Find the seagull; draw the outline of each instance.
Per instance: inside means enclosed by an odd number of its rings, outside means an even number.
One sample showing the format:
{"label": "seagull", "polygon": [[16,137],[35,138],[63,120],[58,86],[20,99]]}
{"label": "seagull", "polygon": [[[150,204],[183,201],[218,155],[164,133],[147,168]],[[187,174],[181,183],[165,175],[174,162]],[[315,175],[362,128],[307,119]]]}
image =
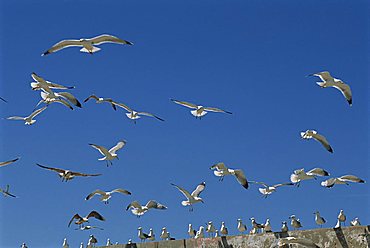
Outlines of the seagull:
{"label": "seagull", "polygon": [[169,238],[170,237],[168,232],[165,226],[164,228],[163,226],[162,231],[160,237],[162,240],[165,240]]}
{"label": "seagull", "polygon": [[305,132],[301,132],[300,134],[302,139],[309,139],[313,138],[317,141],[321,143],[326,149],[327,150],[331,153],[333,153],[333,150],[329,143],[324,136],[321,135],[316,132],[318,131],[312,130],[306,130]]}
{"label": "seagull", "polygon": [[322,88],[333,87],[340,91],[346,99],[350,106],[352,106],[352,93],[350,87],[341,80],[336,78],[333,78],[328,71],[325,71],[321,72],[309,75],[310,76],[315,76],[319,77],[322,81],[323,82],[317,82],[318,85]]}
{"label": "seagull", "polygon": [[133,110],[125,104],[121,103],[111,102],[115,105],[126,110],[129,113],[126,113],[126,115],[129,119],[133,120],[135,124],[137,119],[141,118],[142,115],[145,116],[153,117],[161,121],[165,121],[163,119],[153,114],[146,112],[140,112]]}
{"label": "seagull", "polygon": [[219,234],[219,230],[216,230],[214,237],[216,237],[214,238],[221,236]]}
{"label": "seagull", "polygon": [[295,215],[291,215],[289,218],[291,219],[291,225],[294,229],[298,229],[302,227],[300,220],[295,217]]}
{"label": "seagull", "polygon": [[229,235],[228,234],[228,230],[226,226],[225,227],[225,222],[221,222],[220,232],[222,235],[223,236]]}
{"label": "seagull", "polygon": [[340,212],[337,218],[339,221],[339,222],[343,222],[345,226],[346,217],[343,210],[340,210]]}
{"label": "seagull", "polygon": [[189,224],[188,227],[188,234],[190,238],[196,237],[195,236],[197,232],[193,229],[192,224]]}
{"label": "seagull", "polygon": [[28,248],[28,246],[24,243],[22,243],[21,248]]}
{"label": "seagull", "polygon": [[32,112],[29,116],[25,117],[13,116],[6,118],[9,120],[20,120],[25,121],[25,125],[31,125],[35,123],[37,121],[32,118],[34,118],[41,113],[48,107],[46,106],[43,107]]}
{"label": "seagull", "polygon": [[68,170],[55,168],[44,166],[40,164],[37,163],[38,166],[42,168],[57,172],[60,178],[62,178],[62,182],[64,181],[66,182],[73,179],[74,177],[79,176],[86,177],[95,176],[99,176],[102,174],[87,174],[76,172],[75,172]]}
{"label": "seagull", "polygon": [[356,217],[355,219],[354,219],[350,222],[351,226],[360,226],[361,224],[359,220],[360,219]]}
{"label": "seagull", "polygon": [[99,189],[96,190],[88,195],[85,199],[85,200],[89,200],[90,199],[97,194],[101,195],[101,196],[100,200],[104,202],[106,204],[108,204],[112,194],[117,192],[118,193],[129,195],[131,195],[131,192],[128,191],[120,188],[107,192],[103,191]]}
{"label": "seagull", "polygon": [[92,226],[88,225],[86,226],[82,226],[78,228],[74,229],[77,230],[82,230],[80,231],[95,229],[103,230],[105,229],[96,226]]}
{"label": "seagull", "polygon": [[34,72],[32,72],[31,76],[35,82],[31,82],[31,86],[32,90],[40,90],[42,89],[49,93],[50,89],[56,89],[60,90],[65,89],[73,89],[76,87],[74,86],[65,86],[48,81],[38,75]]}
{"label": "seagull", "polygon": [[344,175],[344,176],[332,178],[326,180],[322,182],[321,183],[322,186],[329,188],[333,187],[336,184],[344,184],[349,185],[348,181],[349,182],[360,183],[365,183],[365,181],[356,176],[352,175]]}
{"label": "seagull", "polygon": [[316,224],[320,226],[321,228],[322,226],[322,225],[326,223],[326,220],[322,217],[320,215],[319,211],[317,211],[313,214],[315,214],[315,220]]}
{"label": "seagull", "polygon": [[288,226],[286,221],[283,221],[282,223],[281,232],[288,232]]}
{"label": "seagull", "polygon": [[80,247],[78,248],[84,248],[84,245],[82,241],[80,244]]}
{"label": "seagull", "polygon": [[79,214],[75,214],[69,222],[68,226],[69,228],[74,219],[76,219],[75,224],[80,226],[81,227],[86,222],[88,222],[90,217],[93,217],[99,220],[104,221],[105,221],[105,218],[100,214],[96,211],[92,211],[85,217],[81,217]]}
{"label": "seagull", "polygon": [[185,206],[189,206],[189,211],[193,211],[193,207],[192,205],[198,202],[200,202],[204,203],[203,199],[200,197],[199,196],[205,188],[205,182],[201,182],[191,194],[186,190],[176,185],[171,183],[171,185],[175,186],[187,199],[187,200],[181,202],[182,205]]}
{"label": "seagull", "polygon": [[148,237],[149,235],[148,240],[153,241],[155,240],[155,236],[154,232],[152,228],[150,228],[149,231]]}
{"label": "seagull", "polygon": [[138,236],[141,241],[142,242],[149,238],[149,235],[144,233],[142,230],[142,227],[138,227]]}
{"label": "seagull", "polygon": [[7,185],[5,189],[1,189],[0,187],[0,193],[1,193],[5,196],[3,197],[7,197],[9,196],[15,198],[16,198],[18,197],[10,193],[9,192],[9,185]]}
{"label": "seagull", "polygon": [[90,100],[91,99],[95,99],[96,101],[96,103],[102,103],[106,102],[110,103],[113,109],[116,110],[116,105],[114,104],[112,99],[110,98],[105,98],[97,97],[97,96],[93,94],[94,95],[91,95],[84,100],[84,102],[86,102]]}
{"label": "seagull", "polygon": [[270,186],[263,182],[249,181],[251,183],[260,184],[264,186],[264,188],[259,188],[259,192],[266,198],[271,194],[277,190],[275,189],[282,186],[295,185],[292,183],[284,183],[272,185]]}
{"label": "seagull", "polygon": [[203,116],[207,114],[207,111],[213,112],[217,112],[222,113],[232,114],[231,112],[223,110],[218,108],[210,107],[206,107],[199,105],[195,105],[195,104],[183,101],[176,100],[174,99],[169,99],[173,102],[186,107],[193,109],[196,109],[191,111],[191,114],[197,118],[201,119]]}
{"label": "seagull", "polygon": [[258,229],[254,227],[253,226],[249,233],[250,234],[257,234],[259,229]]}
{"label": "seagull", "polygon": [[113,244],[111,242],[109,238],[108,237],[106,244],[106,246],[112,246]]}
{"label": "seagull", "polygon": [[256,231],[257,234],[261,228],[262,229],[265,227],[264,224],[261,224],[257,223],[254,217],[253,217],[251,218],[250,219],[253,227]]}
{"label": "seagull", "polygon": [[88,241],[88,246],[92,244],[93,246],[91,247],[95,247],[95,245],[96,245],[98,241],[97,240],[94,236],[95,235],[90,235],[90,237]]}
{"label": "seagull", "polygon": [[126,211],[130,209],[131,207],[131,212],[138,217],[142,216],[144,214],[150,209],[158,209],[163,210],[167,209],[167,207],[153,200],[149,200],[146,205],[142,206],[138,201],[134,201],[129,204],[126,208]]}
{"label": "seagull", "polygon": [[99,151],[105,157],[97,159],[100,161],[101,161],[105,160],[108,168],[109,165],[112,165],[112,161],[110,160],[116,159],[114,158],[119,159],[117,154],[115,153],[119,150],[125,146],[127,142],[125,140],[121,140],[113,147],[108,150],[105,147],[93,144],[88,144]]}
{"label": "seagull", "polygon": [[306,173],[303,167],[302,169],[298,169],[293,172],[290,177],[291,182],[299,186],[301,181],[311,179],[316,179],[317,176],[328,176],[330,175],[328,172],[321,168],[314,168],[307,172]]}
{"label": "seagull", "polygon": [[238,219],[237,222],[238,222],[237,227],[238,231],[242,234],[247,230],[247,228],[245,224],[243,224],[241,219]]}
{"label": "seagull", "polygon": [[263,230],[266,234],[266,232],[272,232],[272,230],[269,218],[266,220],[266,224],[265,222]]}
{"label": "seagull", "polygon": [[337,222],[334,228],[341,228],[341,223],[339,219],[337,219]]}
{"label": "seagull", "polygon": [[235,177],[242,186],[246,189],[248,189],[248,182],[243,171],[239,169],[231,169],[227,168],[223,162],[220,162],[210,167],[211,170],[214,170],[214,175],[220,177],[219,181],[223,181],[224,176],[229,175],[234,175]]}
{"label": "seagull", "polygon": [[69,248],[69,245],[67,241],[67,238],[64,238],[62,246],[62,248]]}
{"label": "seagull", "polygon": [[21,158],[19,157],[16,158],[8,161],[0,162],[0,167],[3,166],[5,166],[9,164],[13,163],[19,160]]}
{"label": "seagull", "polygon": [[285,246],[285,245],[289,246],[291,244],[298,244],[303,246],[301,247],[314,248],[319,248],[319,246],[318,246],[311,240],[303,238],[289,237],[285,237],[287,238],[280,238],[278,242],[279,247]]}
{"label": "seagull", "polygon": [[216,232],[216,230],[212,222],[213,221],[209,221],[207,225],[206,231],[209,235],[209,236],[213,235],[211,234]]}
{"label": "seagull", "polygon": [[53,92],[54,91],[49,92],[42,90],[42,91],[40,94],[42,99],[37,103],[36,107],[40,105],[41,103],[50,104],[55,102],[60,103],[64,105],[73,110],[73,109],[69,103],[70,102],[74,105],[80,108],[82,108],[82,106],[78,99],[75,96],[68,92],[57,92],[59,93]]}
{"label": "seagull", "polygon": [[82,47],[81,52],[84,52],[92,54],[102,49],[99,48],[94,45],[99,45],[105,43],[112,43],[123,44],[132,45],[134,44],[126,40],[121,39],[111,35],[105,34],[91,38],[82,38],[78,40],[74,40],[70,39],[66,40],[63,40],[57,43],[40,56],[44,56],[54,52],[58,51],[67,47],[77,46],[78,47]]}
{"label": "seagull", "polygon": [[201,226],[200,227],[196,234],[194,238],[196,239],[199,238],[204,238],[204,228],[205,227]]}

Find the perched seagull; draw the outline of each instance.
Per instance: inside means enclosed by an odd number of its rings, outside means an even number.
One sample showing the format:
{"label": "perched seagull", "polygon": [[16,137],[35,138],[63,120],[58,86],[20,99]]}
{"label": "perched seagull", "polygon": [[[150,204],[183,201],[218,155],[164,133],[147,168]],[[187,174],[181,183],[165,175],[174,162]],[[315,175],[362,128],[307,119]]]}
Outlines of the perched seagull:
{"label": "perched seagull", "polygon": [[91,38],[82,38],[78,40],[74,40],[70,39],[66,40],[63,40],[57,43],[40,56],[44,56],[54,52],[58,51],[67,47],[77,46],[78,47],[82,47],[81,52],[84,52],[92,54],[102,49],[99,48],[94,45],[99,45],[105,43],[112,43],[123,44],[132,45],[134,44],[126,40],[120,39],[114,36],[106,34],[104,34]]}
{"label": "perched seagull", "polygon": [[164,228],[163,226],[162,231],[160,237],[162,240],[165,240],[169,238],[170,237],[168,232],[165,226]]}
{"label": "perched seagull", "polygon": [[83,230],[81,231],[95,229],[103,230],[105,229],[96,226],[92,226],[88,225],[86,226],[82,226],[78,228],[74,229],[77,230]]}
{"label": "perched seagull", "polygon": [[340,228],[341,226],[341,222],[338,218],[337,221],[337,222],[335,226],[333,227],[336,228]]}
{"label": "perched seagull", "polygon": [[68,170],[55,168],[44,166],[40,164],[37,163],[38,166],[42,168],[57,172],[60,178],[62,178],[62,182],[64,181],[66,182],[73,179],[74,177],[79,176],[86,177],[95,176],[99,176],[102,174],[87,174],[76,172],[75,172]]}
{"label": "perched seagull", "polygon": [[360,183],[365,183],[365,181],[361,179],[356,176],[352,175],[344,175],[344,176],[333,178],[331,178],[322,182],[321,183],[322,186],[329,188],[333,187],[336,184],[344,184],[349,185],[348,181],[349,182]]}
{"label": "perched seagull", "polygon": [[313,214],[315,214],[315,220],[316,224],[320,226],[321,228],[322,226],[322,225],[326,223],[326,220],[322,217],[320,215],[319,211],[317,211]]}
{"label": "perched seagull", "polygon": [[287,222],[285,221],[282,222],[281,232],[288,232],[289,229],[288,228]]}
{"label": "perched seagull", "polygon": [[131,192],[128,191],[120,188],[107,192],[103,191],[99,189],[96,190],[88,195],[85,199],[85,200],[89,200],[90,199],[97,194],[101,195],[101,196],[100,200],[107,204],[109,203],[109,199],[111,198],[112,194],[117,192],[118,193],[129,195],[131,195]]}
{"label": "perched seagull", "polygon": [[269,218],[266,220],[266,224],[265,222],[263,230],[266,234],[268,232],[272,232],[272,230]]}
{"label": "perched seagull", "polygon": [[264,224],[261,224],[257,223],[254,217],[253,217],[251,218],[250,219],[253,227],[256,231],[257,234],[261,228],[262,229],[265,227]]}
{"label": "perched seagull", "polygon": [[258,229],[254,227],[253,226],[249,233],[250,234],[257,234],[259,229]]}
{"label": "perched seagull", "polygon": [[212,222],[213,221],[209,221],[207,225],[206,231],[209,235],[209,236],[213,235],[211,234],[216,232],[216,230]]}
{"label": "perched seagull", "polygon": [[115,159],[119,159],[118,154],[117,156],[116,152],[121,149],[125,146],[127,142],[125,140],[121,140],[113,147],[108,150],[105,147],[93,144],[88,144],[99,151],[105,157],[97,159],[100,161],[106,161],[107,167],[110,165],[112,165],[112,161],[111,160]]}
{"label": "perched seagull", "polygon": [[318,246],[311,240],[303,238],[289,237],[285,237],[287,238],[280,238],[278,242],[279,247],[287,245],[294,244],[302,245],[302,247],[313,248],[319,248],[319,246]]}
{"label": "perched seagull", "polygon": [[80,246],[79,248],[84,248],[84,243],[82,242],[81,241]]}
{"label": "perched seagull", "polygon": [[259,188],[259,192],[266,198],[271,194],[276,191],[277,188],[282,186],[295,185],[292,183],[284,183],[272,185],[270,186],[263,182],[249,181],[251,183],[259,184],[264,186],[264,188]]}
{"label": "perched seagull", "polygon": [[298,169],[293,172],[290,177],[291,182],[299,186],[301,181],[311,179],[316,179],[317,176],[329,176],[330,174],[326,171],[324,169],[318,168],[311,169],[310,171],[306,172],[305,171],[303,167],[302,169]]}
{"label": "perched seagull", "polygon": [[242,234],[246,231],[247,231],[247,228],[245,224],[243,224],[241,219],[238,219],[237,222],[238,222],[237,227],[238,231]]}
{"label": "perched seagull", "polygon": [[94,236],[95,235],[90,235],[90,237],[88,241],[88,245],[91,245],[92,243],[92,247],[96,247],[94,246],[96,245],[98,241],[97,240]]}
{"label": "perched seagull", "polygon": [[223,181],[225,175],[234,175],[235,177],[242,186],[246,189],[248,189],[248,182],[245,175],[243,171],[239,169],[231,169],[227,168],[223,162],[220,162],[210,167],[211,170],[214,170],[214,175],[220,177],[219,181]]}
{"label": "perched seagull", "polygon": [[192,224],[189,224],[188,227],[188,234],[190,238],[196,237],[195,236],[197,232],[193,229]]}
{"label": "perched seagull", "polygon": [[153,241],[155,240],[155,236],[154,232],[152,228],[150,228],[148,236],[149,236],[148,239],[148,240]]}
{"label": "perched seagull", "polygon": [[3,98],[1,97],[0,96],[0,100],[4,101],[6,103],[8,102]]}
{"label": "perched seagull", "polygon": [[31,86],[32,90],[39,90],[43,89],[45,91],[50,93],[50,89],[56,89],[60,90],[65,89],[73,89],[76,87],[74,86],[65,86],[48,81],[38,75],[34,72],[32,72],[31,76],[35,82],[31,82]]}
{"label": "perched seagull", "polygon": [[138,236],[141,241],[142,242],[149,238],[149,235],[144,233],[142,230],[142,227],[138,227]]}
{"label": "perched seagull", "polygon": [[305,132],[301,132],[300,134],[302,139],[310,139],[314,138],[314,139],[322,144],[326,149],[327,150],[331,153],[333,153],[333,150],[329,143],[324,136],[321,135],[316,132],[318,131],[312,130],[306,130]]}
{"label": "perched seagull", "polygon": [[82,217],[78,214],[75,214],[69,222],[68,226],[69,228],[74,219],[76,219],[75,224],[81,226],[79,227],[83,226],[84,223],[89,221],[89,218],[93,217],[99,220],[104,221],[105,221],[105,218],[100,214],[96,211],[91,211],[86,217]]}
{"label": "perched seagull", "polygon": [[22,243],[21,248],[28,248],[28,246],[24,243]]}
{"label": "perched seagull", "polygon": [[196,234],[194,238],[196,239],[199,238],[204,238],[204,228],[205,227],[201,226],[200,227]]}
{"label": "perched seagull", "polygon": [[0,193],[1,193],[5,196],[3,197],[7,197],[9,196],[15,198],[16,198],[18,197],[10,193],[9,192],[9,185],[7,185],[5,189],[1,189],[0,187]]}
{"label": "perched seagull", "polygon": [[110,246],[113,245],[108,237],[106,244],[106,246]]}
{"label": "perched seagull", "polygon": [[142,216],[144,214],[150,209],[158,209],[163,210],[167,209],[167,207],[153,200],[149,200],[146,205],[142,206],[138,201],[134,201],[129,204],[126,208],[126,211],[130,209],[131,207],[131,212],[138,217]]}
{"label": "perched seagull", "polygon": [[289,218],[291,219],[291,225],[294,229],[298,229],[302,227],[300,220],[295,217],[295,215],[291,215]]}
{"label": "perched seagull", "polygon": [[187,199],[187,200],[181,202],[182,205],[185,206],[189,206],[189,211],[193,211],[193,204],[200,202],[204,203],[203,199],[200,197],[199,196],[203,191],[205,188],[205,182],[201,182],[191,194],[186,190],[176,185],[171,183],[171,185],[175,186]]}
{"label": "perched seagull", "polygon": [[84,100],[84,102],[86,102],[90,100],[91,99],[95,99],[96,101],[96,103],[102,103],[106,102],[110,103],[113,109],[116,110],[116,105],[114,104],[112,99],[110,98],[105,98],[97,97],[97,96],[93,94],[94,95],[91,95]]}
{"label": "perched seagull", "polygon": [[319,77],[322,81],[323,82],[317,82],[318,85],[322,88],[333,87],[339,90],[343,95],[346,99],[350,106],[352,106],[352,93],[350,87],[341,80],[336,78],[333,78],[328,71],[324,71],[322,72],[321,72],[309,75],[310,76],[315,76]]}
{"label": "perched seagull", "polygon": [[216,230],[214,237],[219,237],[220,236],[219,231],[220,230]]}
{"label": "perched seagull", "polygon": [[64,238],[62,248],[69,248],[69,245],[67,241],[67,238]]}
{"label": "perched seagull", "polygon": [[9,120],[20,120],[25,121],[25,125],[31,125],[35,123],[37,121],[32,118],[34,118],[41,113],[48,107],[46,106],[43,107],[32,112],[29,116],[25,117],[13,116],[6,118]]}
{"label": "perched seagull", "polygon": [[146,116],[153,117],[161,121],[165,121],[163,119],[153,114],[146,112],[140,112],[133,110],[125,104],[121,103],[111,102],[115,105],[126,110],[129,113],[126,113],[126,115],[129,119],[133,120],[135,124],[137,119],[141,118],[141,116]]}
{"label": "perched seagull", "polygon": [[228,231],[227,227],[226,227],[224,222],[221,222],[220,233],[221,233],[223,237],[224,236],[228,235]]}
{"label": "perched seagull", "polygon": [[207,111],[213,112],[217,112],[222,113],[232,114],[231,112],[223,110],[218,108],[210,107],[206,107],[199,105],[195,105],[195,104],[183,101],[179,101],[174,99],[169,99],[173,102],[186,107],[193,109],[196,109],[191,111],[191,114],[197,118],[201,119],[203,116],[207,114]]}
{"label": "perched seagull", "polygon": [[340,212],[337,218],[339,221],[344,223],[345,226],[346,217],[343,210],[340,210]]}
{"label": "perched seagull", "polygon": [[0,168],[2,166],[6,166],[7,165],[15,162],[19,160],[21,158],[19,157],[8,161],[0,162]]}
{"label": "perched seagull", "polygon": [[355,219],[354,219],[350,222],[351,226],[360,226],[361,224],[359,220],[360,219],[356,217]]}

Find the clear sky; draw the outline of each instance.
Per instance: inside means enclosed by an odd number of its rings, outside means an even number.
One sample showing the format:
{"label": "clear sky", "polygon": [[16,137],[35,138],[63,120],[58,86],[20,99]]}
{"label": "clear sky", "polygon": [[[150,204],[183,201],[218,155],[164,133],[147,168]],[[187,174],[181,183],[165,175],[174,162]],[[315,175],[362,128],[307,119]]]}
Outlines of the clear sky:
{"label": "clear sky", "polygon": [[[92,101],[72,111],[59,104],[53,104],[39,116],[34,126],[26,126],[21,122],[2,119],[0,133],[1,138],[0,161],[22,156],[17,163],[0,168],[0,188],[10,185],[17,199],[0,197],[0,247],[13,248],[25,242],[31,247],[51,248],[62,243],[65,236],[73,248],[93,233],[102,245],[108,237],[114,242],[124,243],[130,238],[138,242],[137,227],[141,225],[146,233],[151,226],[158,237],[164,225],[175,238],[185,238],[188,224],[192,223],[197,228],[212,219],[218,229],[221,221],[225,221],[231,234],[237,234],[236,219],[241,217],[251,230],[249,217],[255,217],[259,223],[270,218],[274,230],[279,230],[282,222],[292,214],[300,218],[305,229],[316,228],[313,212],[319,210],[328,222],[324,227],[334,227],[339,209],[344,210],[349,220],[358,216],[363,224],[369,224],[369,184],[336,185],[332,190],[320,187],[321,179],[302,182],[301,187],[282,188],[266,199],[262,198],[255,184],[245,191],[231,176],[220,183],[208,167],[222,161],[231,168],[243,169],[248,179],[274,184],[288,181],[293,169],[322,167],[335,176],[353,174],[369,181],[369,4],[367,0],[289,1],[244,0],[236,1],[148,1],[94,1],[3,0],[0,6],[1,19],[0,23],[0,96],[8,100],[8,104],[0,102],[1,117],[30,114],[40,98],[39,93],[30,89],[32,71],[50,81],[77,87],[71,91],[81,102],[92,93],[124,103],[135,109],[151,112],[165,119],[163,123],[153,118],[141,118],[135,126],[120,109],[115,112],[108,104],[96,104]],[[102,50],[92,55],[82,53],[76,48],[69,48],[44,57],[39,56],[59,40],[70,38],[94,37],[101,34],[111,34],[133,42],[133,46],[102,44]],[[325,70],[349,84],[353,93],[353,107],[349,106],[339,91],[332,88],[322,89],[316,85],[317,79],[306,75]],[[77,231],[66,225],[75,213],[85,214],[96,209],[107,219],[104,223],[93,219],[90,224],[102,227],[103,231]],[[196,204],[192,213],[180,204],[184,196],[169,184],[175,183],[191,190],[202,181],[206,181],[206,188],[202,195],[206,204]],[[194,119],[188,109],[170,102],[170,97],[232,111],[233,115],[210,113],[201,120]],[[127,145],[118,152],[120,158],[108,168],[98,160],[101,156],[89,143],[111,147],[122,139],[127,140]],[[103,173],[99,178],[78,178],[63,184],[55,173],[36,167],[36,163],[88,173]],[[138,200],[144,204],[152,198],[169,207],[166,211],[152,210],[139,219],[124,209],[131,201]],[[132,196],[114,195],[107,206],[95,198],[85,202],[86,195],[96,189],[111,190],[119,187],[131,190]],[[326,136],[335,151],[331,155],[318,142],[301,140],[300,131],[314,129]]]}

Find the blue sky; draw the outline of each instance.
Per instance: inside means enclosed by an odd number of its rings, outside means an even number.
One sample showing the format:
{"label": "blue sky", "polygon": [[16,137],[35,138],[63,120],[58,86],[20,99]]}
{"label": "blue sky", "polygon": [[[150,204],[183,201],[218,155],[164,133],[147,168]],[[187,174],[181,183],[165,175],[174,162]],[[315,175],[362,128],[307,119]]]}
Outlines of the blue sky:
{"label": "blue sky", "polygon": [[[66,237],[74,248],[92,232],[103,245],[107,238],[122,243],[131,238],[137,241],[137,227],[142,226],[145,232],[152,226],[158,238],[163,225],[177,238],[185,238],[188,222],[198,227],[211,219],[219,227],[224,220],[231,234],[236,234],[236,218],[242,218],[250,226],[249,217],[255,217],[260,223],[269,217],[274,230],[279,230],[282,221],[294,214],[300,218],[305,229],[315,228],[313,211],[319,210],[329,223],[325,227],[334,227],[339,210],[343,208],[349,220],[358,216],[363,224],[369,224],[369,185],[340,185],[328,190],[319,185],[320,180],[303,182],[300,188],[282,188],[264,200],[254,184],[246,191],[232,178],[226,178],[221,184],[209,169],[212,164],[223,161],[230,167],[243,169],[248,179],[274,184],[287,181],[294,169],[321,167],[326,169],[334,176],[356,174],[369,182],[368,158],[369,120],[369,5],[367,1],[256,1],[143,1],[22,1],[1,1],[0,49],[0,95],[9,101],[0,105],[1,117],[29,114],[40,99],[39,92],[32,91],[29,85],[33,71],[50,81],[77,87],[72,92],[81,102],[92,93],[122,102],[136,109],[151,112],[163,118],[165,122],[143,117],[134,125],[121,110],[114,112],[108,104],[97,105],[92,101],[73,111],[55,103],[38,117],[34,126],[26,126],[21,122],[1,120],[1,162],[21,155],[17,163],[0,169],[0,188],[9,183],[17,199],[0,198],[0,247],[18,247],[24,241],[31,247],[54,247]],[[69,38],[93,37],[105,33],[132,41],[134,46],[104,44],[101,51],[92,55],[80,53],[77,48],[69,48],[43,58],[39,55],[58,41]],[[340,92],[334,89],[322,89],[316,85],[316,79],[304,76],[325,70],[350,85],[353,93],[353,106],[349,107]],[[86,214],[92,210],[98,210],[107,220],[103,223],[93,220],[91,224],[103,227],[104,231],[82,232],[66,226],[75,213]],[[170,183],[175,183],[191,190],[202,180],[207,184],[203,197],[205,204],[196,204],[192,213],[179,204],[184,198]],[[209,114],[200,121],[192,117],[189,110],[171,102],[170,97],[229,110],[233,115]],[[87,144],[92,143],[110,147],[123,138],[128,144],[119,153],[120,159],[108,168],[98,159],[101,155]],[[76,179],[63,184],[56,174],[37,167],[35,163],[89,173],[103,173],[101,177]],[[144,203],[153,198],[169,207],[166,211],[150,211],[139,219],[124,210],[132,200]],[[133,196],[114,195],[108,206],[95,199],[84,201],[84,197],[95,189],[110,190],[118,187],[130,190]],[[313,128],[327,137],[335,151],[332,155],[316,142],[300,140],[299,132]]]}

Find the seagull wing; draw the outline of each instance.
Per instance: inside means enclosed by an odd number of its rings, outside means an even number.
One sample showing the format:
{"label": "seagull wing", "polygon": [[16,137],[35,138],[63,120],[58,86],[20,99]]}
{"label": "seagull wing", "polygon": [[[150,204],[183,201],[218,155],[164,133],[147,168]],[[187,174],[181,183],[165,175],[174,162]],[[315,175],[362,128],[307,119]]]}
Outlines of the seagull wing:
{"label": "seagull wing", "polygon": [[330,174],[328,172],[321,168],[315,168],[311,170],[306,173],[308,175],[324,176],[329,176]]}
{"label": "seagull wing", "polygon": [[54,89],[73,89],[76,87],[74,86],[65,86],[58,84],[47,81],[47,84],[49,88]]}
{"label": "seagull wing", "polygon": [[0,100],[4,101],[6,103],[8,102],[3,98],[1,97],[0,96]]}
{"label": "seagull wing", "polygon": [[105,221],[105,218],[100,214],[96,211],[92,211],[85,217],[88,219],[91,217],[93,217],[99,220],[104,221]]}
{"label": "seagull wing", "polygon": [[99,98],[95,95],[91,95],[85,99],[84,102],[86,102],[91,99],[93,99],[98,100]]}
{"label": "seagull wing", "polygon": [[341,81],[332,86],[341,91],[341,92],[346,99],[350,106],[351,104],[352,106],[352,93],[350,87],[346,84]]}
{"label": "seagull wing", "polygon": [[361,183],[365,183],[365,181],[364,180],[359,178],[359,177],[352,175],[345,175],[338,178],[345,181],[347,181]]}
{"label": "seagull wing", "polygon": [[322,144],[329,152],[333,153],[333,150],[329,143],[324,136],[321,135],[317,133],[314,133],[312,134],[313,138],[314,138]]}
{"label": "seagull wing", "polygon": [[193,197],[198,197],[200,194],[205,188],[205,182],[203,182],[199,184],[196,188],[191,194]]}
{"label": "seagull wing", "polygon": [[62,99],[56,99],[52,101],[58,103],[62,104],[67,107],[71,109],[72,111],[73,109],[73,108],[66,100]]}
{"label": "seagull wing", "polygon": [[147,202],[146,206],[149,210],[151,208],[160,209],[167,209],[167,207],[153,200],[151,200]]}
{"label": "seagull wing", "polygon": [[60,96],[66,99],[76,106],[81,108],[82,106],[81,104],[76,97],[74,97],[71,93],[67,92],[58,92],[60,93],[55,93],[55,95]]}
{"label": "seagull wing", "polygon": [[234,170],[235,176],[239,183],[246,189],[248,189],[248,182],[244,173],[242,170]]}
{"label": "seagull wing", "polygon": [[209,169],[216,169],[218,171],[227,171],[228,169],[224,163],[223,162],[219,162],[221,163],[218,163],[210,167],[212,168]]}
{"label": "seagull wing", "polygon": [[12,194],[7,191],[3,193],[7,194],[5,195],[16,198],[18,197]]}
{"label": "seagull wing", "polygon": [[23,117],[15,116],[10,116],[12,117],[7,117],[8,120],[24,120],[27,118]]}
{"label": "seagull wing", "polygon": [[85,199],[85,200],[89,200],[90,199],[97,194],[104,195],[107,193],[99,189],[98,189],[88,195]]}
{"label": "seagull wing", "polygon": [[41,108],[36,110],[32,113],[31,114],[29,117],[32,119],[42,112],[48,107],[46,106],[45,106]]}
{"label": "seagull wing", "polygon": [[204,107],[204,110],[207,111],[216,112],[225,113],[232,114],[231,112],[223,110],[218,108],[210,107]]}
{"label": "seagull wing", "polygon": [[183,101],[176,100],[174,99],[169,99],[172,101],[180,105],[193,109],[197,109],[197,105],[195,105],[195,104]]}
{"label": "seagull wing", "polygon": [[119,107],[124,109],[129,112],[130,112],[134,111],[126,105],[122,103],[119,103],[113,102],[111,103]]}
{"label": "seagull wing", "polygon": [[4,166],[15,162],[20,159],[19,157],[8,161],[2,162],[0,162],[0,166]]}
{"label": "seagull wing", "polygon": [[52,47],[42,54],[42,56],[44,56],[53,52],[55,52],[68,47],[75,46],[82,46],[81,42],[78,40],[65,40],[61,41],[52,46]]}
{"label": "seagull wing", "polygon": [[247,181],[250,183],[258,184],[262,185],[267,188],[268,187],[270,186],[263,182],[251,181]]}
{"label": "seagull wing", "polygon": [[124,40],[114,36],[106,34],[104,34],[90,39],[89,40],[95,45],[99,45],[105,43],[114,43],[123,44],[132,45],[134,44],[126,40]]}
{"label": "seagull wing", "polygon": [[126,143],[126,141],[119,141],[117,144],[108,151],[110,154],[115,154],[119,149],[123,148]]}
{"label": "seagull wing", "polygon": [[116,192],[119,193],[129,195],[131,195],[131,192],[128,191],[120,188],[116,189],[115,189],[110,192],[112,193]]}
{"label": "seagull wing", "polygon": [[313,74],[313,75],[318,76],[321,80],[325,82],[325,81],[329,81],[333,80],[333,78],[328,71],[325,71],[321,72]]}
{"label": "seagull wing", "polygon": [[110,154],[109,152],[105,147],[93,144],[88,144],[99,151],[102,155],[107,156]]}
{"label": "seagull wing", "polygon": [[81,176],[86,177],[95,176],[99,176],[103,174],[88,174],[77,172],[70,171],[71,174],[75,176]]}
{"label": "seagull wing", "polygon": [[153,114],[146,112],[138,112],[139,115],[143,115],[156,118],[157,119],[161,121],[165,121],[163,119]]}
{"label": "seagull wing", "polygon": [[295,185],[293,184],[295,183],[282,183],[280,184],[276,184],[272,186],[276,188],[278,187],[285,186]]}
{"label": "seagull wing", "polygon": [[183,193],[184,197],[185,196],[189,201],[192,197],[188,191],[172,183],[170,184],[174,186],[182,193]]}
{"label": "seagull wing", "polygon": [[79,214],[75,214],[71,219],[68,224],[68,226],[69,228],[71,224],[74,219],[81,220],[82,218]]}
{"label": "seagull wing", "polygon": [[60,173],[64,173],[65,171],[64,169],[60,169],[51,167],[44,166],[40,164],[36,163],[36,165],[42,168],[54,171]]}
{"label": "seagull wing", "polygon": [[137,209],[141,209],[142,207],[138,201],[134,201],[132,202],[126,207],[126,211],[132,207],[133,208]]}

